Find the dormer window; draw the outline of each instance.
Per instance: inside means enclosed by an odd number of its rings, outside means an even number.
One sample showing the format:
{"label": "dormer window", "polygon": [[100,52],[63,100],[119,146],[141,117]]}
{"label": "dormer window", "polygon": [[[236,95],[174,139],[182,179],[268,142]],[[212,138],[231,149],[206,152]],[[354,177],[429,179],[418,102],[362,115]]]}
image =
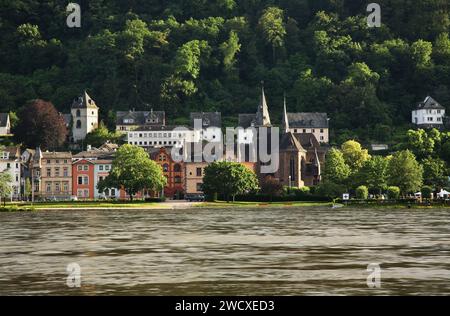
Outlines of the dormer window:
{"label": "dormer window", "polygon": [[1,152],[0,155],[0,159],[7,160],[9,159],[9,152]]}
{"label": "dormer window", "polygon": [[124,123],[127,124],[133,124],[134,123],[134,119],[124,119]]}

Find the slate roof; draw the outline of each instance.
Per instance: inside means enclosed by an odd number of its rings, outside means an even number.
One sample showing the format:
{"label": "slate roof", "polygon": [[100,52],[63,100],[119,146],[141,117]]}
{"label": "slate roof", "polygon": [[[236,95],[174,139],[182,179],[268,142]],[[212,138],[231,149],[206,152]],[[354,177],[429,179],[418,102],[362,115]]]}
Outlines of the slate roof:
{"label": "slate roof", "polygon": [[73,158],[76,159],[102,159],[113,158],[114,152],[109,152],[102,150],[96,149],[92,149],[92,150],[80,152],[80,153],[74,155]]}
{"label": "slate roof", "polygon": [[17,159],[21,156],[20,147],[18,146],[9,146],[7,147],[6,147],[1,150],[0,151],[4,152],[8,152],[9,154],[9,160],[13,160]]}
{"label": "slate roof", "polygon": [[8,113],[0,113],[0,127],[7,127],[7,123],[9,115]]}
{"label": "slate roof", "polygon": [[88,95],[86,91],[82,95],[74,100],[72,106],[73,109],[83,109],[85,108],[98,109],[94,100]]}
{"label": "slate roof", "polygon": [[64,120],[66,125],[69,126],[71,124],[72,120],[72,116],[71,114],[67,114],[64,113],[60,115],[62,116]]}
{"label": "slate roof", "polygon": [[238,123],[239,127],[245,128],[249,128],[253,124],[256,122],[256,114],[239,114]]}
{"label": "slate roof", "polygon": [[191,127],[194,128],[194,120],[202,119],[203,128],[212,127],[217,127],[221,128],[222,126],[221,113],[219,112],[192,112],[190,115]]}
{"label": "slate roof", "polygon": [[305,113],[299,112],[301,113],[287,113],[290,128],[328,128],[329,124],[328,117],[326,113]]}
{"label": "slate roof", "polygon": [[444,110],[445,108],[430,96],[427,96],[424,101],[419,103],[417,107],[417,109],[440,109]]}
{"label": "slate roof", "polygon": [[[141,125],[145,126],[146,125],[161,126],[165,125],[165,111],[156,111],[150,110],[152,111],[118,111],[116,115],[117,116],[116,121],[116,125]],[[132,123],[125,123],[126,119],[131,119],[135,121]]]}
{"label": "slate roof", "polygon": [[301,151],[306,152],[306,150],[304,149],[299,141],[293,133],[289,132],[290,133],[286,133],[282,134],[280,141],[280,150],[283,151]]}
{"label": "slate roof", "polygon": [[315,135],[310,133],[305,133],[303,134],[295,134],[295,136],[302,146],[302,147],[306,149],[315,148],[319,149],[320,148],[325,146],[321,146]]}
{"label": "slate roof", "polygon": [[42,152],[42,159],[71,159],[72,157],[72,153],[70,152]]}

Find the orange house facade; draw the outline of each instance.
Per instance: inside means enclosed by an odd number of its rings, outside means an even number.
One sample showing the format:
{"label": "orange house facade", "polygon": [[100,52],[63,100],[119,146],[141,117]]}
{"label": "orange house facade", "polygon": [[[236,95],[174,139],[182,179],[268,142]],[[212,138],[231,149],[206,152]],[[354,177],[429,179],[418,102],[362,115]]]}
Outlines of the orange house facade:
{"label": "orange house facade", "polygon": [[167,184],[164,190],[164,195],[169,198],[183,198],[185,191],[185,187],[184,183],[185,179],[185,168],[184,163],[175,162],[172,158],[170,149],[162,148],[158,148],[150,154],[151,159],[155,162],[162,167],[164,176],[167,178]]}
{"label": "orange house facade", "polygon": [[72,168],[72,183],[73,195],[82,200],[91,200],[95,198],[95,193],[96,193],[94,185],[95,183],[95,164],[91,161],[83,159],[73,163]]}

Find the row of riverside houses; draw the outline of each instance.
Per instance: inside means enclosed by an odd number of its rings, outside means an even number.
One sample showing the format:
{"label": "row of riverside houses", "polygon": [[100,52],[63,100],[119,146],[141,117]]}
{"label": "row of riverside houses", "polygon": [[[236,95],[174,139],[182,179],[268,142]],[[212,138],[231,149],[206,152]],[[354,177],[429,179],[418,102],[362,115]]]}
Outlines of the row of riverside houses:
{"label": "row of riverside houses", "polygon": [[[27,181],[33,184],[33,196],[37,199],[64,200],[76,198],[81,199],[116,198],[127,198],[122,190],[113,187],[102,194],[97,190],[97,184],[109,174],[117,147],[113,144],[105,144],[100,149],[88,147],[86,151],[76,154],[69,152],[43,152],[39,149],[27,149],[21,153],[19,148],[6,148],[0,160],[5,166],[0,171],[9,169],[14,178],[12,199],[23,198]],[[171,155],[172,147],[180,147],[186,156],[194,142],[216,141],[222,138],[222,121],[220,112],[201,112],[191,113],[189,126],[170,126],[166,124],[165,111],[139,111],[117,112],[116,130],[122,132],[127,143],[145,148],[151,159],[161,166],[169,182],[163,193],[170,198],[181,197],[186,194],[201,194],[204,171],[208,163],[203,160],[199,162],[175,162]],[[279,180],[283,185],[297,187],[317,185],[320,181],[329,139],[329,121],[326,113],[288,113],[285,101],[281,128],[279,157],[280,167],[274,174],[260,174],[261,164],[250,162],[242,163],[248,168],[256,172],[261,181],[267,175]],[[71,140],[76,141],[83,141],[87,134],[98,127],[98,108],[94,100],[85,91],[82,96],[74,100],[70,114],[64,114],[68,128],[71,127]],[[272,125],[263,87],[256,114],[239,114],[239,127],[246,129],[250,127],[269,129]],[[249,133],[245,130],[239,132],[235,149],[239,151],[241,141],[247,153]],[[236,161],[237,157],[226,157],[227,160]],[[193,126],[201,119],[201,127]]]}

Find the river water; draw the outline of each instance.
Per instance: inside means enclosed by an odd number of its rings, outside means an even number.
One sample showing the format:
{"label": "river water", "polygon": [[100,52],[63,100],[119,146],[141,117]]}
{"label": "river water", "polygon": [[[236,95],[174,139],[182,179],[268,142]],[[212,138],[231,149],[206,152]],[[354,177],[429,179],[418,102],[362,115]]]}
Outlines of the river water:
{"label": "river water", "polygon": [[[370,210],[314,208],[260,209],[203,209],[177,210],[57,211],[26,213],[0,213],[0,294],[38,295],[315,295],[450,295],[450,210]],[[374,288],[367,286],[368,264],[379,264],[379,274],[369,278]],[[76,275],[68,280],[67,265],[75,263],[81,267],[80,278]],[[74,280],[80,280],[81,287],[70,288]]]}

